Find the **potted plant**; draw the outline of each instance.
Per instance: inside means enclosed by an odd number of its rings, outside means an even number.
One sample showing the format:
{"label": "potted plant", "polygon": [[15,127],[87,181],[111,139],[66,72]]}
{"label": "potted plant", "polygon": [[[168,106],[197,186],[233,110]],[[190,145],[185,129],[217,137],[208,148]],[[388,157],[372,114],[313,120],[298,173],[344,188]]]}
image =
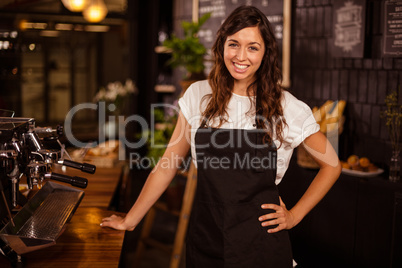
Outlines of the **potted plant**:
{"label": "potted plant", "polygon": [[382,116],[385,118],[386,122],[385,122],[388,130],[391,143],[392,150],[392,154],[390,163],[389,176],[389,180],[395,182],[400,180],[401,171],[400,162],[400,157],[401,145],[400,141],[402,124],[402,106],[399,101],[398,91],[395,91],[385,97],[386,110],[382,112]]}
{"label": "potted plant", "polygon": [[[184,31],[184,37],[180,38],[173,34],[172,33],[171,38],[165,40],[163,44],[171,54],[171,58],[167,63],[174,68],[180,67],[184,67],[186,71],[186,75],[183,81],[190,81],[190,83],[198,80],[205,79],[204,68],[205,70],[204,57],[207,51],[205,47],[200,41],[198,37],[198,33],[201,27],[210,17],[212,13],[206,13],[196,22],[183,21],[181,25]],[[186,87],[182,89],[185,91]]]}

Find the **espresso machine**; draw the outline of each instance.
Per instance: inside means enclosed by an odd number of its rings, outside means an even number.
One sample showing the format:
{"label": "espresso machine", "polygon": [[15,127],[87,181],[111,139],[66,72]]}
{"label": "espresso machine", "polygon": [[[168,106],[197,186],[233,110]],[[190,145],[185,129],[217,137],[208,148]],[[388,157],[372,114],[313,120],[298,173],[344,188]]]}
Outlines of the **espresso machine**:
{"label": "espresso machine", "polygon": [[[66,223],[70,220],[84,195],[84,191],[78,188],[86,188],[88,182],[86,178],[70,176],[53,172],[54,163],[74,168],[90,174],[95,173],[96,167],[90,164],[74,162],[64,157],[68,155],[59,139],[63,131],[62,126],[55,129],[36,127],[34,118],[22,118],[0,117],[0,253],[8,259],[13,266],[20,266],[23,254],[29,252],[47,247],[55,244]],[[20,182],[24,181],[27,188],[36,192],[32,197],[25,197],[20,190]],[[64,183],[57,183],[53,181],[59,181]],[[75,186],[71,187],[65,183]]]}

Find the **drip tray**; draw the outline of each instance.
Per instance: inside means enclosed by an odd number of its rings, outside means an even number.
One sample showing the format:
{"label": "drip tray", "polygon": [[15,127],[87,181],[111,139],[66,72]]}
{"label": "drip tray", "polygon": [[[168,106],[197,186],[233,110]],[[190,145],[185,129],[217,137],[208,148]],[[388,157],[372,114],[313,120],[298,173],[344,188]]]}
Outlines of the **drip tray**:
{"label": "drip tray", "polygon": [[15,225],[14,227],[10,221],[0,232],[0,238],[4,240],[17,254],[22,254],[50,246],[56,244],[56,240],[62,232],[65,224],[70,220],[84,195],[84,191],[49,181],[27,202],[27,203],[13,218]]}

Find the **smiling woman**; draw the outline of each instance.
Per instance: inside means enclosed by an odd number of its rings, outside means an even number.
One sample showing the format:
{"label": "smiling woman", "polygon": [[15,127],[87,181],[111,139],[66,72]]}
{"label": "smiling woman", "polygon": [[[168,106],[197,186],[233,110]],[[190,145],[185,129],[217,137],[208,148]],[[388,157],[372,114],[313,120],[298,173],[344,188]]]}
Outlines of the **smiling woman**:
{"label": "smiling woman", "polygon": [[[170,142],[163,156],[171,162],[177,157],[184,157],[191,147],[192,158],[197,170],[197,188],[186,240],[186,268],[207,267],[292,267],[292,252],[287,230],[297,225],[303,218],[323,197],[336,181],[340,173],[340,167],[337,155],[319,129],[310,108],[280,86],[281,72],[278,66],[278,48],[270,23],[260,10],[252,6],[240,6],[231,13],[218,30],[216,40],[212,48],[214,64],[207,80],[193,83],[179,100],[181,111]],[[305,194],[292,209],[287,209],[279,196],[277,185],[281,180],[287,168],[294,148],[303,142],[311,150],[322,153],[322,159],[316,159],[320,166],[320,171]],[[113,216],[103,219],[102,226],[132,231],[154,203],[166,189],[178,170],[158,163],[148,178],[135,204],[124,218]]]}

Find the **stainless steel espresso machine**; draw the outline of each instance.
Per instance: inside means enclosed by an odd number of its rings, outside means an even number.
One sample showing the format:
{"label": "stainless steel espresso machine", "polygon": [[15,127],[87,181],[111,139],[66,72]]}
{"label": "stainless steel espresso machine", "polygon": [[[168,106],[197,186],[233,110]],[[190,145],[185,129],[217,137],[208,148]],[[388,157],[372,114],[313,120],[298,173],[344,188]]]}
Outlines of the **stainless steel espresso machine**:
{"label": "stainless steel espresso machine", "polygon": [[[22,254],[47,247],[55,244],[65,225],[73,215],[84,195],[84,191],[76,188],[86,188],[88,182],[87,178],[74,177],[52,172],[52,166],[56,163],[78,169],[91,174],[95,173],[96,167],[92,165],[78,163],[64,158],[64,146],[60,143],[59,138],[62,133],[62,127],[56,129],[36,127],[34,118],[20,118],[0,117],[0,254],[4,255],[13,266],[20,266],[22,262]],[[27,188],[38,190],[33,196],[28,198],[23,195],[20,190],[20,184],[21,180],[26,181]],[[61,181],[62,185],[51,180]],[[63,184],[68,183],[75,187]]]}

